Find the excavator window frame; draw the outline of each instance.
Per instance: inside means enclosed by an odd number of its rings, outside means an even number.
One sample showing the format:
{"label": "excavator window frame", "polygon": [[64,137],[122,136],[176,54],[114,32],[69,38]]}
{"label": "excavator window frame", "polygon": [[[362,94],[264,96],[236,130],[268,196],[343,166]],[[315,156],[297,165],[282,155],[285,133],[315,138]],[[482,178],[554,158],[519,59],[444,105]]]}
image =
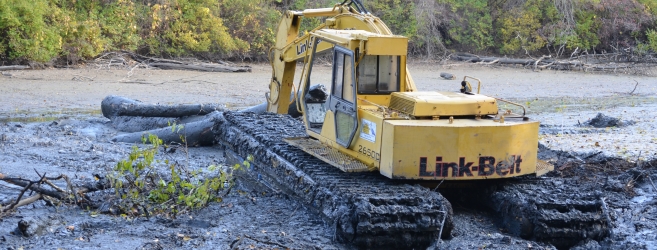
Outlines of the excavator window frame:
{"label": "excavator window frame", "polygon": [[[331,110],[334,114],[333,124],[335,129],[336,138],[335,139],[338,144],[348,148],[351,144],[356,134],[358,127],[358,117],[356,105],[357,95],[356,62],[355,52],[330,41],[324,40],[311,36],[311,43],[316,43],[312,47],[310,59],[307,63],[306,78],[303,88],[303,96],[307,95],[310,87],[312,71],[317,54],[316,50],[320,42],[326,42],[332,44],[332,57],[333,59],[331,72],[332,72],[329,98],[325,102],[326,111]],[[342,68],[343,72],[339,77],[343,88],[336,95],[336,86],[335,82],[338,77],[336,70],[336,60],[339,54],[343,54],[343,64]],[[350,70],[350,80],[352,84],[349,99],[344,99],[344,76],[344,70]],[[307,112],[304,112],[303,118],[305,123],[310,126],[306,127],[312,131],[317,133],[321,133],[323,125],[310,122]],[[352,126],[347,133],[343,134],[345,136],[338,136],[339,132],[339,128],[350,124]],[[308,103],[301,97],[301,102],[305,110],[308,110]],[[350,64],[344,63],[347,54],[350,58]],[[337,120],[347,119],[351,120],[344,123]]]}
{"label": "excavator window frame", "polygon": [[[356,100],[356,86],[357,84],[355,68],[354,66],[355,62],[355,54],[351,51],[338,45],[334,45],[333,50],[333,65],[340,65],[338,66],[333,66],[332,73],[331,89],[331,94],[343,100],[354,104]],[[353,86],[350,88],[346,88],[345,83],[347,83],[346,76],[350,77],[349,81]],[[342,70],[342,72],[337,72],[339,66]],[[346,60],[347,56],[349,56],[350,60]],[[350,74],[346,74],[348,69]],[[346,94],[349,97],[345,98]],[[335,81],[340,81],[339,83]]]}
{"label": "excavator window frame", "polygon": [[[356,74],[357,84],[357,93],[360,95],[389,95],[394,92],[399,92],[401,88],[401,55],[365,55],[358,63],[358,65],[355,70]],[[389,88],[386,90],[381,90],[381,84],[380,80],[382,71],[381,70],[381,56],[388,56],[396,59],[395,68],[396,72],[390,72],[392,75],[393,73],[397,76],[394,79],[395,83],[392,90]],[[368,57],[376,57],[375,87],[373,91],[365,91],[363,85],[363,79],[361,75],[361,66],[366,66],[364,60]],[[391,81],[394,77],[389,77]]]}
{"label": "excavator window frame", "polygon": [[[357,92],[356,67],[356,60],[354,51],[347,49],[334,43],[333,47],[332,78],[331,86],[332,90],[331,97],[329,101],[330,109],[334,114],[334,124],[336,136],[336,142],[340,145],[349,148],[355,136],[358,126],[358,118],[356,102]],[[340,85],[340,89],[335,89],[338,85],[336,81],[341,81]],[[351,86],[347,86],[347,77],[351,84]],[[339,58],[342,58],[342,62],[338,64]],[[340,74],[336,72],[342,70]]]}

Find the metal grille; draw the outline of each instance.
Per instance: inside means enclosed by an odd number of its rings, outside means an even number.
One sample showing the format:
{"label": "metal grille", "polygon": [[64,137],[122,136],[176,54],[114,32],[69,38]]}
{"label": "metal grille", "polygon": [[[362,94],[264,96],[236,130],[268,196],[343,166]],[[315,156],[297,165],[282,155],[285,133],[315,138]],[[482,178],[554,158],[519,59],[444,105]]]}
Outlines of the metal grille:
{"label": "metal grille", "polygon": [[547,162],[540,160],[537,159],[536,168],[536,175],[539,176],[547,173],[554,170],[554,166],[551,164]]}
{"label": "metal grille", "polygon": [[405,114],[412,115],[413,115],[415,106],[413,101],[393,95],[391,98],[390,107],[392,109]]}
{"label": "metal grille", "polygon": [[371,168],[351,156],[344,154],[333,148],[321,143],[317,140],[309,138],[288,138],[283,140],[291,145],[295,146],[312,155],[336,167],[345,172],[366,172],[375,170],[375,168]]}

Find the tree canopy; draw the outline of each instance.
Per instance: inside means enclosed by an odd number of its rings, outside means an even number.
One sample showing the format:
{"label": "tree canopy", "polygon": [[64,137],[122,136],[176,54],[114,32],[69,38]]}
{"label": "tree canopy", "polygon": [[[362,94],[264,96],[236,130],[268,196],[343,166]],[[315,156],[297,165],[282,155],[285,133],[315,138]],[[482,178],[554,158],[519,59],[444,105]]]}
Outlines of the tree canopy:
{"label": "tree canopy", "polygon": [[[208,59],[242,59],[263,60],[274,42],[275,30],[282,12],[289,9],[298,9],[329,7],[335,4],[334,0],[95,0],[0,0],[0,61],[37,62],[64,60],[69,63],[96,57],[107,51],[127,50],[149,55],[168,57],[193,56]],[[657,53],[657,0],[371,0],[363,0],[366,7],[385,22],[397,34],[409,37],[409,53],[413,56],[441,57],[452,51],[517,56],[528,54],[547,54],[559,56],[575,50],[599,53],[626,50],[648,53]],[[313,28],[324,20],[306,18],[303,22],[302,32]]]}

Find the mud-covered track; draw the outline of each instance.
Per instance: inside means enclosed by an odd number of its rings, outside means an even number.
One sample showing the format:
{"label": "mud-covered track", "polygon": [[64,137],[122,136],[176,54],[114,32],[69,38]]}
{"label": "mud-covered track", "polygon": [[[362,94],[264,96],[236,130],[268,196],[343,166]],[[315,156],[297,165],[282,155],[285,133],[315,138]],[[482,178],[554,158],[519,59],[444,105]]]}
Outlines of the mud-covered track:
{"label": "mud-covered track", "polygon": [[573,181],[552,179],[527,180],[504,183],[501,188],[490,195],[488,203],[500,216],[502,225],[511,233],[527,239],[531,239],[550,243],[559,248],[569,248],[586,239],[601,240],[609,234],[609,222],[604,210],[600,193],[595,190],[589,190],[582,187]]}
{"label": "mud-covered track", "polygon": [[230,158],[245,158],[251,154],[255,160],[253,166],[248,172],[252,177],[301,201],[308,207],[315,211],[336,228],[336,235],[339,240],[352,243],[360,247],[387,248],[425,247],[435,242],[441,229],[444,236],[450,235],[452,227],[451,215],[452,209],[448,202],[438,193],[422,187],[399,183],[388,179],[377,173],[345,173],[282,141],[283,138],[306,136],[303,123],[290,117],[272,114],[260,114],[227,112],[216,119],[214,130],[217,140],[225,149]]}

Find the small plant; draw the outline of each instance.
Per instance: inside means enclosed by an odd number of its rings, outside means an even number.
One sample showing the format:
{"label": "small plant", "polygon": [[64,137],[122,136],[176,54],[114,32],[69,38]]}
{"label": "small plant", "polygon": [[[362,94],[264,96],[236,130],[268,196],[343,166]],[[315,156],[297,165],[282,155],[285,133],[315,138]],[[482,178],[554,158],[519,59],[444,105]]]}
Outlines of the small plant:
{"label": "small plant", "polygon": [[[237,164],[231,167],[223,165],[213,165],[192,171],[188,171],[187,167],[165,160],[157,159],[158,153],[163,144],[161,139],[154,135],[150,134],[142,138],[143,147],[133,146],[132,150],[127,159],[118,162],[114,170],[108,177],[117,195],[120,199],[117,205],[122,214],[136,216],[153,214],[162,214],[174,217],[178,214],[203,207],[213,201],[221,201],[222,196],[228,193],[234,183],[233,172],[250,167],[251,156],[242,164]],[[159,172],[162,168],[169,169],[165,173]],[[223,190],[223,195],[218,194]]]}

